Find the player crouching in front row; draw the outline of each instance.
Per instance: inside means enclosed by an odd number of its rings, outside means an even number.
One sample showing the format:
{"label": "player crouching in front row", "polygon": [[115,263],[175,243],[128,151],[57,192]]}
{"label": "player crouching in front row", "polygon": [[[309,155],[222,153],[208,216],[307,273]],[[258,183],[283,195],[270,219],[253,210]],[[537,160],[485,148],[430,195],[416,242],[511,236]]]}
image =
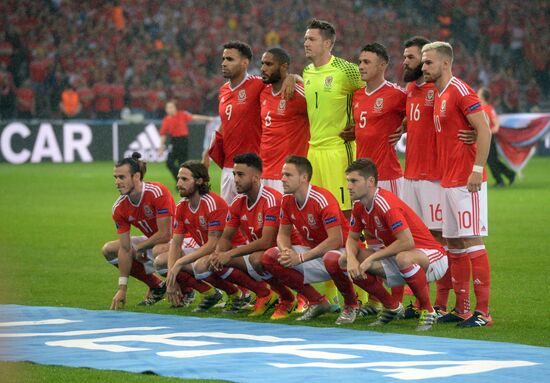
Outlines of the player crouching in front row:
{"label": "player crouching in front row", "polygon": [[[376,321],[371,326],[383,325],[402,315],[404,311],[402,304],[389,294],[383,286],[379,277],[385,278],[390,287],[407,283],[420,303],[421,315],[416,330],[423,331],[431,329],[437,318],[436,313],[430,302],[428,283],[442,278],[448,269],[448,259],[442,246],[434,240],[428,229],[414,211],[392,193],[378,187],[378,175],[376,167],[370,159],[361,158],[353,162],[346,170],[348,185],[351,197],[355,201],[353,206],[350,231],[346,245],[346,252],[340,259],[340,266],[346,270],[355,283],[380,300],[385,308]],[[367,238],[377,238],[384,245],[377,249],[363,249],[359,247],[358,240],[363,230]]]}

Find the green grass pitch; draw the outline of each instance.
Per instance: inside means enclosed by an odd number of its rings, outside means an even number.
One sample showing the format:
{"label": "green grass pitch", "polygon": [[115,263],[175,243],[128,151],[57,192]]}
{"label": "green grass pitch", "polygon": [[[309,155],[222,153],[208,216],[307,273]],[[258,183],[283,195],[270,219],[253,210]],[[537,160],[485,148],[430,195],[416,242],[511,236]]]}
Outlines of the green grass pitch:
{"label": "green grass pitch", "polygon": [[[117,237],[110,217],[111,207],[117,195],[112,176],[112,163],[102,162],[88,164],[54,164],[14,165],[0,164],[0,238],[0,258],[2,274],[0,285],[0,303],[7,304],[76,307],[91,309],[108,309],[117,284],[117,272],[100,255],[102,243]],[[495,323],[492,328],[476,329],[459,329],[451,325],[440,325],[425,335],[510,342],[550,347],[549,273],[550,221],[550,158],[535,157],[524,170],[524,177],[510,188],[499,189],[489,188],[489,236],[486,241],[492,268],[492,285],[491,308]],[[182,380],[115,372],[33,365],[28,363],[0,363],[0,372],[7,381],[36,382],[87,382],[114,381],[137,382],[169,382]],[[145,286],[130,280],[127,310],[175,315],[193,315],[190,309],[174,311],[165,300],[150,308],[139,308],[135,305],[145,294]],[[162,182],[171,188],[177,201],[176,185],[163,164],[149,164],[146,180]],[[400,321],[378,331],[414,334],[415,322]],[[307,325],[332,327],[337,314],[329,314]],[[212,168],[213,190],[219,190],[219,169]],[[358,330],[366,329],[364,318],[349,327]],[[248,320],[245,314],[237,314],[233,318]],[[207,316],[224,316],[216,310]],[[293,319],[282,322],[293,325]],[[269,319],[254,319],[260,323]]]}

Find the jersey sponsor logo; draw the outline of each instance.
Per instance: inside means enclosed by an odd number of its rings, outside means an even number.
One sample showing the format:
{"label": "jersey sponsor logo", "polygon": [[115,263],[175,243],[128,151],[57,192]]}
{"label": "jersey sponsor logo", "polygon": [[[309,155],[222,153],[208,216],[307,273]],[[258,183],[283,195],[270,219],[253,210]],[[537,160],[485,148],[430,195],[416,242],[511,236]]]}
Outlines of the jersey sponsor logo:
{"label": "jersey sponsor logo", "polygon": [[377,98],[375,101],[374,108],[374,112],[380,113],[381,112],[383,108],[384,100],[383,98]]}
{"label": "jersey sponsor logo", "polygon": [[164,209],[160,209],[156,212],[159,214],[166,214],[168,213],[168,209],[166,208],[162,208]]}
{"label": "jersey sponsor logo", "polygon": [[325,90],[330,90],[332,86],[333,80],[333,76],[327,76],[325,79],[324,84]]}
{"label": "jersey sponsor logo", "polygon": [[284,114],[286,107],[286,100],[282,99],[279,101],[278,108],[278,114]]}
{"label": "jersey sponsor logo", "polygon": [[400,220],[396,222],[395,222],[391,225],[391,229],[394,230],[398,229],[398,228],[403,226],[403,222]]}
{"label": "jersey sponsor logo", "polygon": [[241,89],[238,93],[238,102],[240,103],[244,103],[246,100],[246,91],[245,89]]}
{"label": "jersey sponsor logo", "polygon": [[212,227],[219,226],[221,225],[220,221],[215,220],[217,221],[212,221],[208,223],[208,227]]}
{"label": "jersey sponsor logo", "polygon": [[266,215],[265,217],[265,221],[269,221],[274,222],[276,221],[276,217],[272,215]]}
{"label": "jersey sponsor logo", "polygon": [[143,208],[145,215],[149,218],[155,217],[153,211],[150,206],[146,204]]}
{"label": "jersey sponsor logo", "polygon": [[324,223],[327,225],[331,223],[333,223],[337,221],[337,218],[333,216],[334,217],[330,217],[324,220]]}
{"label": "jersey sponsor logo", "polygon": [[314,216],[312,214],[308,214],[308,224],[311,226],[315,226],[316,224],[316,222]]}
{"label": "jersey sponsor logo", "polygon": [[206,227],[206,221],[204,217],[205,216],[199,216],[199,222],[200,226],[205,227]]}
{"label": "jersey sponsor logo", "polygon": [[478,101],[478,103],[476,103],[468,107],[467,110],[468,112],[472,112],[481,107],[481,105]]}

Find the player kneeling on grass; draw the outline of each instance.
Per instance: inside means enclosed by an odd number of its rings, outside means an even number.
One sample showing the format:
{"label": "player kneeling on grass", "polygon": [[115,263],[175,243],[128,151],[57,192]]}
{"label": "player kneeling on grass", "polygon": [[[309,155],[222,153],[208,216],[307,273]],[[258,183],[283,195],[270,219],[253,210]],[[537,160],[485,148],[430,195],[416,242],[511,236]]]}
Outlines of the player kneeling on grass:
{"label": "player kneeling on grass", "polygon": [[[321,295],[311,284],[331,280],[334,265],[338,266],[338,260],[343,252],[343,248],[349,228],[346,220],[335,197],[328,190],[309,184],[313,172],[311,164],[307,158],[299,156],[288,156],[282,170],[282,182],[285,193],[281,203],[281,219],[277,241],[277,246],[270,249],[262,255],[262,265],[279,282],[295,290],[307,298],[309,302],[308,308],[298,320],[310,320],[331,310],[331,305],[325,296]],[[345,308],[336,323],[341,324],[352,323],[355,319],[359,305],[353,285],[349,279],[341,274],[338,268],[336,278],[332,278],[345,301]],[[280,317],[288,316],[295,304],[293,297],[292,300],[283,300],[281,307]],[[298,230],[299,242],[293,241],[293,226]]]}
{"label": "player kneeling on grass", "polygon": [[[167,295],[172,305],[177,307],[183,304],[182,286],[192,287],[203,294],[203,298],[194,312],[207,311],[222,299],[222,295],[218,288],[226,292],[229,298],[229,303],[226,307],[226,312],[236,312],[245,304],[244,296],[234,283],[251,290],[261,296],[262,290],[258,283],[240,270],[232,268],[223,268],[213,273],[209,271],[203,272],[197,271],[207,269],[209,255],[213,253],[222,234],[228,212],[227,203],[218,195],[210,191],[208,169],[201,163],[197,161],[187,161],[179,168],[177,187],[183,199],[178,203],[176,211],[174,236],[170,243],[168,260]],[[182,257],[182,244],[187,233],[198,244],[197,248],[185,250],[186,255]],[[233,238],[233,245],[240,245],[244,244],[244,239],[240,233]],[[213,288],[200,280],[205,280],[216,288]]]}
{"label": "player kneeling on grass", "polygon": [[[175,203],[171,194],[167,187],[159,183],[153,182],[142,182],[146,171],[146,163],[138,159],[142,156],[135,151],[131,157],[123,159],[115,165],[113,173],[115,183],[120,195],[113,206],[112,215],[119,236],[118,240],[107,242],[101,250],[108,262],[119,268],[119,287],[112,301],[111,309],[123,308],[126,300],[126,293],[129,275],[143,282],[150,288],[146,298],[140,305],[151,305],[162,299],[166,290],[164,282],[154,274],[152,247],[169,242],[172,232],[172,220],[175,210]],[[130,236],[131,225],[142,231],[143,236]]]}
{"label": "player kneeling on grass", "polygon": [[[436,313],[430,302],[428,283],[442,278],[448,269],[448,259],[442,246],[434,239],[426,226],[411,208],[391,192],[378,187],[378,174],[375,164],[369,159],[362,158],[353,162],[346,170],[349,192],[354,203],[352,211],[351,228],[346,245],[346,252],[340,260],[340,265],[347,268],[348,275],[355,283],[380,300],[385,308],[374,323],[370,326],[383,325],[402,315],[404,311],[403,305],[385,290],[379,277],[385,278],[389,287],[408,284],[420,304],[421,313],[417,330],[422,331],[431,329],[437,318]],[[363,231],[368,238],[377,238],[384,246],[376,250],[359,248],[358,239]]]}

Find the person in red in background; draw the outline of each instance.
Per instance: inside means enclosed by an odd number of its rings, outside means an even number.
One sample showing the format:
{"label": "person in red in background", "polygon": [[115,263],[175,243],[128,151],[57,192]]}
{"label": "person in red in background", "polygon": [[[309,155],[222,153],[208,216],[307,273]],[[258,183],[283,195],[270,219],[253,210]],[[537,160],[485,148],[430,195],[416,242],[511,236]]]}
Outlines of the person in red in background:
{"label": "person in red in background", "polygon": [[142,84],[139,76],[135,74],[132,78],[132,82],[128,89],[129,95],[129,105],[133,113],[137,112],[144,111],[145,105],[145,99],[147,90],[145,88]]}
{"label": "person in red in background", "polygon": [[34,117],[36,113],[35,101],[35,93],[31,86],[30,80],[26,80],[22,85],[22,86],[17,89],[16,94],[17,118],[29,119]]}
{"label": "person in red in background", "polygon": [[167,158],[166,164],[176,181],[181,164],[187,160],[188,152],[188,136],[189,132],[187,124],[192,121],[211,121],[213,117],[195,114],[192,114],[186,111],[178,111],[175,100],[171,100],[166,103],[166,117],[163,119],[160,130],[160,145],[158,151],[159,158],[164,154],[164,150],[167,140],[167,136],[171,137],[172,148]]}
{"label": "person in red in background", "polygon": [[95,113],[97,118],[102,119],[110,119],[112,116],[112,102],[111,85],[108,83],[106,73],[102,72],[96,75],[96,81],[92,88],[94,92],[95,96],[94,103],[94,107]]}
{"label": "person in red in background", "polygon": [[121,112],[125,105],[125,97],[126,91],[123,82],[117,72],[115,77],[115,81],[111,85],[112,107],[112,118],[116,119],[120,118]]}
{"label": "person in red in background", "polygon": [[496,182],[493,187],[504,187],[505,185],[502,175],[503,175],[508,179],[510,187],[515,179],[516,173],[505,165],[498,157],[498,152],[496,144],[496,136],[498,133],[500,125],[498,116],[490,102],[491,102],[491,92],[486,88],[480,88],[477,93],[488,119],[492,135],[489,154],[487,159],[487,163],[491,171]]}
{"label": "person in red in background", "polygon": [[94,100],[95,96],[93,88],[90,87],[84,78],[79,86],[78,85],[77,91],[82,107],[82,114],[84,118],[92,118],[94,113]]}
{"label": "person in red in background", "polygon": [[[119,236],[118,240],[108,242],[102,247],[102,252],[107,261],[119,269],[119,288],[112,301],[111,309],[123,308],[126,301],[126,293],[129,275],[145,283],[149,288],[148,298],[143,301],[138,305],[151,305],[162,299],[166,291],[165,284],[154,274],[152,250],[156,245],[169,243],[172,233],[172,222],[176,208],[172,195],[166,186],[156,182],[144,182],[143,178],[146,172],[146,163],[140,160],[141,154],[135,151],[131,157],[125,158],[116,164],[113,171],[116,186],[121,195],[113,205],[112,216]],[[136,227],[144,235],[140,236],[131,236],[131,226]]]}

